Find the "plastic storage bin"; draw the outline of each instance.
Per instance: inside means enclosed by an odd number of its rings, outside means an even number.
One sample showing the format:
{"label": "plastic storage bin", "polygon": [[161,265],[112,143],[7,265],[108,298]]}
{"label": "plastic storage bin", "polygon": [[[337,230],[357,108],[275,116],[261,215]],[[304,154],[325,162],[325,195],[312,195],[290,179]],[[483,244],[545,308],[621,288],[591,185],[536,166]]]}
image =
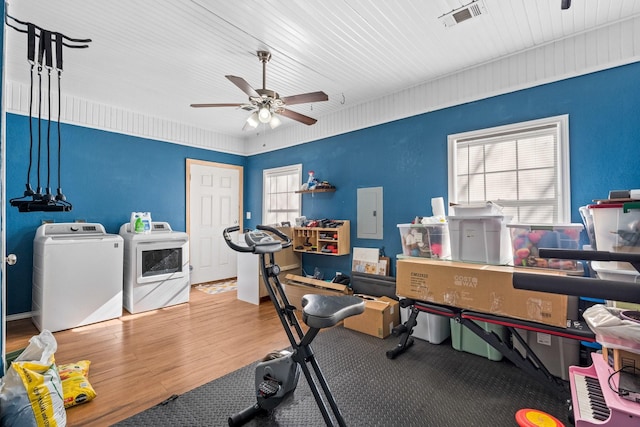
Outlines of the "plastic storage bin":
{"label": "plastic storage bin", "polygon": [[[593,219],[594,230],[597,249],[601,251],[624,252],[640,252],[640,202],[631,202],[622,204],[603,204],[589,205],[588,207]],[[609,266],[606,268],[632,269],[631,265],[624,263],[612,261],[604,264]]]}
{"label": "plastic storage bin", "polygon": [[582,264],[574,260],[539,258],[539,248],[579,249],[580,234],[584,227],[582,224],[537,225],[521,224],[507,224],[510,233],[514,266],[521,267],[531,267],[556,269],[574,272],[583,272]]}
{"label": "plastic storage bin", "polygon": [[[421,339],[433,344],[440,344],[451,336],[451,332],[449,318],[428,313],[422,312],[418,314],[416,321],[416,325],[413,330],[412,336],[416,338]],[[403,324],[408,320],[410,313],[410,309],[401,307],[400,310],[401,323]]]}
{"label": "plastic storage bin", "polygon": [[452,216],[489,216],[502,215],[502,207],[490,201],[485,202],[481,202],[465,204],[452,204],[451,207],[452,212]]}
{"label": "plastic storage bin", "polygon": [[[600,261],[592,261],[591,265],[599,278],[605,280],[611,280],[624,282],[637,283],[640,287],[640,273],[635,270],[620,269],[610,268],[611,264],[612,263]],[[606,304],[617,308],[635,310],[640,310],[640,304],[628,303],[629,302],[606,301]]]}
{"label": "plastic storage bin", "polygon": [[[488,358],[489,360],[496,361],[502,360],[503,356],[500,352],[472,332],[466,327],[457,322],[453,319],[449,319],[450,321],[452,347],[456,350],[463,351]],[[509,336],[508,329],[503,326],[478,321],[477,323],[487,331],[494,332],[506,343]]]}
{"label": "plastic storage bin", "polygon": [[408,256],[438,259],[450,259],[451,255],[449,231],[446,223],[425,225],[421,224],[398,224],[397,226],[400,232],[401,241],[404,255]]}
{"label": "plastic storage bin", "polygon": [[506,265],[511,263],[512,259],[510,239],[506,224],[512,217],[498,216],[447,216],[451,245],[451,257],[453,261],[476,262],[498,265]]}
{"label": "plastic storage bin", "polygon": [[[564,380],[569,381],[569,367],[578,365],[580,362],[580,342],[576,340],[538,332],[516,329],[516,331],[551,374]],[[513,345],[525,358],[526,352],[517,339],[513,337]]]}

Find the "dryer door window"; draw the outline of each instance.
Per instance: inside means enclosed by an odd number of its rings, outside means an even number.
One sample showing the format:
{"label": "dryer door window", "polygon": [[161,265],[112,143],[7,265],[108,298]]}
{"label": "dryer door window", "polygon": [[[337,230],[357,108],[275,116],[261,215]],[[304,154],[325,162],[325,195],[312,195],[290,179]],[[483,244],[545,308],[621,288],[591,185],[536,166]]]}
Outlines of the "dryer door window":
{"label": "dryer door window", "polygon": [[147,283],[176,278],[184,276],[184,267],[183,262],[184,258],[182,245],[176,245],[166,242],[156,242],[158,243],[139,244],[137,248],[137,283]]}
{"label": "dryer door window", "polygon": [[142,277],[147,277],[175,273],[182,270],[182,248],[172,248],[170,249],[158,249],[146,251],[142,251]]}

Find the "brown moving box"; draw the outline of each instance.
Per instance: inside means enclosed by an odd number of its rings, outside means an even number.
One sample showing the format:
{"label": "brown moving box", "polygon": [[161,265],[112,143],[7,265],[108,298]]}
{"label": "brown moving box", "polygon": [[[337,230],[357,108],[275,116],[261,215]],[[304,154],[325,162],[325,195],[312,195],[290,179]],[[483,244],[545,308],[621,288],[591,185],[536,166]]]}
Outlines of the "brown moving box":
{"label": "brown moving box", "polygon": [[602,350],[602,354],[605,361],[616,371],[621,369],[626,366],[629,366],[640,370],[640,354],[627,351],[619,349],[614,349],[608,348],[603,346]]}
{"label": "brown moving box", "polygon": [[[509,317],[562,327],[567,327],[567,295],[513,289],[512,280],[514,267],[414,258],[397,260],[397,295],[404,297]],[[518,272],[543,275],[565,275],[560,271],[532,271],[522,268]]]}
{"label": "brown moving box", "polygon": [[329,282],[292,274],[286,274],[283,286],[285,292],[290,303],[300,310],[302,310],[301,300],[304,295],[309,294],[340,295],[348,295],[353,293],[348,286],[341,284]]}
{"label": "brown moving box", "polygon": [[365,310],[362,314],[345,318],[343,327],[381,338],[385,338],[390,335],[393,328],[399,324],[399,302],[391,298],[385,296],[379,297],[367,296],[369,295],[355,294],[365,300]]}

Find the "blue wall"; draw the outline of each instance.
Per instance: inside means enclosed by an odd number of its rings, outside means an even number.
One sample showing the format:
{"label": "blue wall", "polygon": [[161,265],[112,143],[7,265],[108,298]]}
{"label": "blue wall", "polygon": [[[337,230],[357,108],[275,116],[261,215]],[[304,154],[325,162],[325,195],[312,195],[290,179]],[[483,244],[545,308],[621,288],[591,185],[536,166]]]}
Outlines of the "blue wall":
{"label": "blue wall", "polygon": [[[249,228],[260,222],[262,169],[302,162],[304,173],[313,169],[319,179],[329,181],[337,187],[337,192],[303,196],[303,214],[309,218],[347,219],[352,221],[351,247],[384,247],[386,254],[392,257],[402,252],[397,223],[409,223],[416,215],[431,216],[431,197],[443,196],[447,204],[447,135],[569,113],[570,142],[572,222],[582,222],[577,209],[597,198],[606,198],[610,189],[640,188],[640,62],[625,66],[424,114],[274,152],[253,156],[247,162],[246,197],[245,208],[255,214]],[[357,188],[384,186],[384,240],[357,239],[355,225]],[[336,271],[350,271],[350,256],[334,257],[305,253],[303,263],[306,272],[312,272],[316,266],[325,272],[325,278],[333,277]]]}
{"label": "blue wall", "polygon": [[[233,155],[70,125],[62,125],[62,191],[74,208],[69,212],[37,212],[21,213],[7,201],[7,228],[6,239],[7,253],[15,253],[19,260],[16,265],[7,267],[7,314],[31,311],[32,255],[33,239],[37,228],[46,218],[57,222],[71,222],[79,219],[103,224],[108,232],[117,234],[121,225],[128,221],[132,211],[147,211],[152,213],[153,220],[169,222],[174,230],[186,231],[186,158],[245,166],[245,156]],[[24,194],[29,156],[29,117],[9,114],[7,118],[6,150],[7,156],[7,199],[20,197]],[[37,179],[37,168],[34,162],[30,183],[35,190]],[[55,195],[57,185],[57,171],[52,169],[51,186]],[[56,126],[51,127],[51,140],[55,151],[57,144]],[[46,187],[46,168],[44,162],[41,168],[41,186]],[[33,120],[34,133],[37,137],[37,120]],[[46,128],[42,127],[42,134],[46,136]]]}
{"label": "blue wall", "polygon": [[[310,218],[348,219],[352,221],[351,245],[357,247],[383,247],[391,258],[402,251],[396,224],[409,222],[417,215],[431,215],[431,197],[447,196],[447,135],[467,131],[569,113],[570,136],[572,222],[581,222],[578,207],[607,196],[610,189],[640,188],[640,62],[629,65],[441,110],[337,136],[246,158],[63,124],[63,191],[74,206],[70,213],[18,213],[16,208],[7,207],[7,251],[18,255],[20,263],[8,268],[7,306],[9,315],[30,311],[32,248],[34,232],[44,218],[63,222],[81,219],[104,224],[108,232],[116,233],[131,211],[151,211],[155,220],[169,221],[176,230],[185,229],[185,157],[245,166],[244,208],[253,216],[244,226],[252,228],[261,222],[263,169],[302,163],[304,172],[314,170],[319,179],[329,181],[337,187],[336,193],[303,194],[303,214]],[[23,195],[28,157],[28,117],[7,115],[7,198]],[[358,188],[384,186],[384,240],[356,239],[356,193]],[[317,266],[330,278],[336,271],[349,272],[352,258],[305,254],[304,269],[310,272]]]}

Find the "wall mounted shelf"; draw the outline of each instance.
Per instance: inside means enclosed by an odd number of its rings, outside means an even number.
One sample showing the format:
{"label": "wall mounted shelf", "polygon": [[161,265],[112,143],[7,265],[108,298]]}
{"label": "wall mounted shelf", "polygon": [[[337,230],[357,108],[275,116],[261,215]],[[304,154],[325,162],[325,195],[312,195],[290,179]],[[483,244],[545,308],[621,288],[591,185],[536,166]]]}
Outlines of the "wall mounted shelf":
{"label": "wall mounted shelf", "polygon": [[335,192],[336,190],[336,188],[319,188],[321,189],[307,190],[303,190],[295,191],[295,193],[312,193],[331,192]]}
{"label": "wall mounted shelf", "polygon": [[[350,222],[347,220],[342,220],[343,225],[333,228],[311,227],[294,227],[293,240],[294,252],[309,253],[323,255],[335,256],[346,255],[350,253]],[[336,252],[323,252],[322,249],[328,246],[335,247]]]}

